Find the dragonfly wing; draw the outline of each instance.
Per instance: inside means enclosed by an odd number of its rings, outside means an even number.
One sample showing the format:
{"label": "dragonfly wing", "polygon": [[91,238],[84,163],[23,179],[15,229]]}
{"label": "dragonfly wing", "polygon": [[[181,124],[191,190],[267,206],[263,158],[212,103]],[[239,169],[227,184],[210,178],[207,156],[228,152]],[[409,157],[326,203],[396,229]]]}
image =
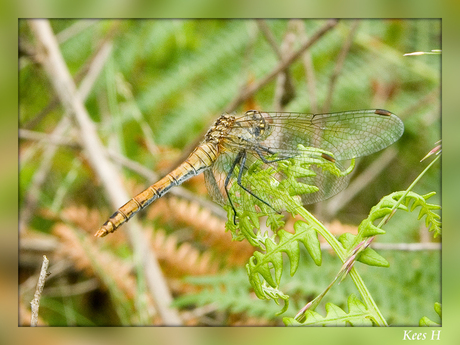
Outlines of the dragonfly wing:
{"label": "dragonfly wing", "polygon": [[334,154],[335,159],[344,160],[368,155],[381,150],[390,145],[400,138],[404,130],[403,122],[395,115],[385,110],[361,110],[327,114],[272,113],[261,113],[271,120],[271,134],[260,144],[274,151],[281,150],[296,151],[299,144],[308,147],[320,148]]}
{"label": "dragonfly wing", "polygon": [[[397,140],[402,134],[405,128],[402,122],[396,115],[384,110],[360,110],[327,114],[278,113],[257,112],[251,111],[236,119],[233,125],[222,142],[222,151],[210,170],[205,173],[207,187],[213,200],[221,204],[229,204],[227,192],[234,207],[252,211],[265,210],[284,211],[285,196],[294,197],[298,203],[309,204],[324,200],[338,193],[348,185],[349,175],[345,173],[339,161],[367,155],[385,148]],[[300,144],[306,147],[306,151],[298,149]],[[332,153],[332,158],[321,150]]]}
{"label": "dragonfly wing", "polygon": [[[225,205],[226,203],[226,198],[222,193],[221,187],[220,187],[218,182],[218,178],[220,182],[220,174],[215,175],[215,173],[214,169],[208,169],[204,171],[205,183],[207,189],[209,194],[214,202],[218,203],[220,205]],[[218,176],[217,178],[215,177]]]}
{"label": "dragonfly wing", "polygon": [[[308,177],[298,178],[299,182],[307,185],[316,186],[318,190],[311,193],[305,193],[300,195],[302,204],[305,205],[316,203],[327,199],[341,192],[348,185],[350,178],[350,174],[347,174],[340,176],[335,175],[329,171],[313,165],[309,168],[316,174]],[[334,164],[342,171],[344,170],[340,163],[336,161]]]}
{"label": "dragonfly wing", "polygon": [[[228,152],[219,155],[215,162],[213,163],[212,167],[204,172],[205,182],[208,192],[211,197],[213,201],[221,205],[226,205],[228,202],[228,200],[225,189],[225,180],[231,169],[233,163],[237,157],[237,151],[233,152]],[[236,177],[232,176],[229,186],[231,186]]]}

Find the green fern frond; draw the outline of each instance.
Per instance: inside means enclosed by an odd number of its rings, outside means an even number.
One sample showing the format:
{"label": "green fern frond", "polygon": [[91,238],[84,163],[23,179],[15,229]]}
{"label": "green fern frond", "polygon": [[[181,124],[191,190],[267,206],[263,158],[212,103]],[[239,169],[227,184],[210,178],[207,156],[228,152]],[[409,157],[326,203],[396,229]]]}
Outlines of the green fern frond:
{"label": "green fern frond", "polygon": [[[293,215],[298,214],[301,204],[301,195],[314,193],[319,190],[317,186],[308,184],[303,178],[315,176],[316,172],[310,167],[313,166],[334,176],[341,177],[348,175],[354,169],[354,160],[349,168],[343,171],[338,167],[333,159],[326,159],[325,156],[333,158],[333,153],[316,148],[298,145],[298,155],[289,159],[282,160],[276,164],[265,166],[262,160],[257,159],[248,167],[246,173],[242,175],[241,183],[251,189],[257,191],[257,199],[242,189],[234,182],[229,191],[230,198],[233,204],[237,206],[240,224],[227,224],[227,230],[231,231],[235,239],[247,238],[251,244],[260,247],[254,240],[260,235],[253,232],[260,229],[259,217],[267,216],[266,224],[275,232],[284,225],[283,216],[274,212],[274,210],[285,210]],[[233,209],[227,205],[229,223],[233,221]],[[281,173],[283,177],[279,182],[274,176]],[[275,160],[279,157],[276,154],[266,160]],[[239,175],[239,166],[233,172],[235,176]],[[257,208],[258,212],[253,211]]]}
{"label": "green fern frond", "polygon": [[[434,238],[441,233],[441,227],[440,216],[432,211],[440,209],[439,205],[430,204],[425,202],[436,193],[434,192],[423,195],[408,191],[399,191],[383,197],[379,203],[371,209],[368,217],[362,221],[358,228],[358,235],[354,235],[347,233],[340,236],[339,240],[346,249],[350,251],[366,238],[382,234],[386,234],[384,230],[380,228],[380,225],[374,225],[375,221],[381,220],[380,224],[383,224],[384,217],[390,216],[397,209],[413,212],[417,207],[421,207],[418,217],[420,220],[424,215],[426,218],[425,223],[429,230],[434,232]],[[363,263],[373,266],[388,267],[390,263],[384,258],[371,248],[367,248],[358,256],[357,260]]]}
{"label": "green fern frond", "polygon": [[[420,211],[418,217],[419,220],[425,216],[425,225],[428,227],[429,231],[434,231],[434,238],[442,234],[442,230],[441,226],[440,215],[432,211],[441,209],[441,205],[430,204],[426,201],[437,193],[433,192],[424,195],[420,195],[413,192],[408,192],[406,196],[404,192],[396,192],[391,194],[387,197],[390,201],[392,198],[393,204],[397,202],[404,196],[401,203],[404,207],[397,207],[403,209],[412,212],[416,209],[414,208],[420,207]],[[410,205],[412,201],[412,205]]]}
{"label": "green fern frond", "polygon": [[[283,270],[283,261],[282,252],[286,253],[289,259],[290,265],[290,276],[294,275],[298,267],[300,256],[299,242],[303,243],[309,253],[317,265],[321,265],[321,255],[320,244],[315,230],[304,222],[298,221],[294,227],[296,233],[292,234],[284,230],[278,231],[277,236],[280,242],[276,243],[273,238],[267,238],[264,243],[266,253],[255,252],[246,266],[250,282],[257,296],[261,299],[265,299],[272,298],[265,293],[260,276],[273,288],[277,288],[279,286]],[[274,278],[272,272],[274,270]]]}
{"label": "green fern frond", "polygon": [[[190,284],[201,287],[200,292],[177,297],[173,302],[173,306],[181,308],[187,308],[191,306],[204,306],[212,304],[219,310],[235,313],[246,313],[251,316],[258,317],[263,317],[267,319],[273,319],[278,310],[277,306],[271,303],[254,303],[254,299],[249,292],[251,287],[248,281],[245,271],[241,269],[237,269],[213,276],[198,276],[185,278],[185,281]],[[266,292],[276,294],[274,289],[270,291],[267,286]],[[285,299],[284,295],[280,292],[278,297]],[[287,308],[286,302],[285,307]]]}
{"label": "green fern frond", "polygon": [[350,247],[352,247],[356,245],[365,238],[386,233],[379,226],[375,226],[374,222],[392,214],[395,208],[396,209],[413,212],[417,207],[421,207],[418,217],[420,219],[425,216],[426,218],[425,223],[429,230],[430,231],[434,231],[434,237],[441,234],[441,228],[440,215],[432,211],[441,209],[440,205],[430,204],[426,201],[431,197],[437,193],[433,192],[424,195],[420,195],[410,191],[399,191],[383,197],[379,203],[371,209],[368,217],[363,221],[361,223],[358,228],[359,231]]}
{"label": "green fern frond", "polygon": [[[260,248],[265,253],[255,252],[246,266],[250,282],[258,298],[263,299],[274,299],[277,304],[280,297],[287,301],[279,292],[272,294],[270,289],[278,290],[283,270],[283,251],[287,256],[290,263],[290,275],[293,276],[298,268],[300,255],[299,242],[303,243],[316,265],[321,265],[321,255],[320,244],[317,236],[318,228],[301,221],[294,224],[294,235],[280,228],[285,224],[282,215],[274,213],[269,206],[240,189],[237,184],[233,184],[229,192],[231,200],[241,208],[238,212],[238,227],[233,222],[233,211],[228,207],[229,220],[226,228],[231,231],[235,240],[245,238],[253,245]],[[316,175],[314,171],[310,168],[311,164],[336,176],[343,176],[350,173],[353,168],[353,164],[345,171],[340,170],[333,160],[325,159],[324,155],[333,157],[332,153],[319,149],[298,145],[300,154],[294,158],[281,161],[277,164],[264,169],[262,160],[256,160],[248,169],[242,178],[243,185],[256,187],[258,198],[269,201],[271,205],[279,209],[285,209],[294,215],[301,209],[299,194],[306,194],[318,191],[318,187],[303,182],[297,179]],[[274,233],[273,237],[261,232],[259,218],[263,216],[267,217],[266,223]],[[273,178],[273,174],[282,172],[285,178],[280,182]],[[254,203],[260,209],[259,213],[248,211],[254,208]],[[269,289],[264,283],[268,283]]]}
{"label": "green fern frond", "polygon": [[326,316],[324,317],[314,311],[308,310],[305,314],[305,321],[300,322],[292,318],[284,317],[283,322],[288,326],[366,326],[371,326],[373,317],[362,302],[353,294],[349,296],[347,303],[349,312],[348,314],[342,309],[336,305],[329,303],[326,304]]}

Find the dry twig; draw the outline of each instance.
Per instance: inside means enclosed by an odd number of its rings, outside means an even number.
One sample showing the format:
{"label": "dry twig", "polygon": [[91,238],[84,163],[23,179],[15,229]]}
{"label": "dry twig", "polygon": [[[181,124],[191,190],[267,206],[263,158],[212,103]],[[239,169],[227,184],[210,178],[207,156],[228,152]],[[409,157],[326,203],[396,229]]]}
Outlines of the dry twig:
{"label": "dry twig", "polygon": [[[77,124],[84,149],[90,163],[102,182],[113,207],[116,208],[130,198],[129,197],[114,166],[106,157],[105,151],[96,131],[95,126],[89,116],[61,54],[58,44],[48,21],[44,20],[30,20],[29,24],[37,40],[37,53],[41,54],[39,58],[63,106],[68,113],[72,115]],[[182,323],[176,310],[171,308],[172,297],[154,253],[148,246],[137,222],[133,220],[128,226],[128,237],[133,248],[134,258],[139,274],[144,274],[150,291],[164,323],[168,325],[178,325]]]}
{"label": "dry twig", "polygon": [[44,254],[43,261],[36,289],[33,300],[31,302],[31,308],[32,312],[31,319],[31,326],[34,327],[38,325],[38,316],[40,300],[44,287],[47,276],[47,272],[49,264],[48,258]]}

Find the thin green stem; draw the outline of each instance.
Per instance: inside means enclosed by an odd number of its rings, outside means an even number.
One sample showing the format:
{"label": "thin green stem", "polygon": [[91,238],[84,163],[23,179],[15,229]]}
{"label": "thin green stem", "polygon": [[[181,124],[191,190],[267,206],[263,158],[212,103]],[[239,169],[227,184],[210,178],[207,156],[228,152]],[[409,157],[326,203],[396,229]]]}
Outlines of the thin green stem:
{"label": "thin green stem", "polygon": [[[358,272],[353,267],[349,274],[368,308],[373,315],[376,323],[380,326],[389,326],[372,297],[364,282]],[[343,263],[348,259],[346,252],[336,238],[314,217],[306,210],[303,208],[299,208],[299,213],[310,225],[314,226],[315,230],[320,233],[334,250]]]}

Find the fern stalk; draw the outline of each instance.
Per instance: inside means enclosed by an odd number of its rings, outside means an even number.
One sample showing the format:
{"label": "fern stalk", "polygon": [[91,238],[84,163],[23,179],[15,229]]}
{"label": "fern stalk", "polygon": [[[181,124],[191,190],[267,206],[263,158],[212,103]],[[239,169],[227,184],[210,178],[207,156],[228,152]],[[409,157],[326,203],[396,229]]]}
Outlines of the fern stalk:
{"label": "fern stalk", "polygon": [[[380,326],[389,326],[376,304],[358,272],[357,272],[354,267],[348,272],[360,294],[373,316],[376,323]],[[314,227],[317,232],[321,234],[337,254],[341,261],[345,264],[348,259],[345,251],[339,242],[319,221],[304,208],[299,208],[298,212],[310,225]],[[340,275],[339,273],[331,284],[325,291],[325,292],[317,297],[322,297],[337,280]],[[318,300],[315,304],[320,302]]]}

